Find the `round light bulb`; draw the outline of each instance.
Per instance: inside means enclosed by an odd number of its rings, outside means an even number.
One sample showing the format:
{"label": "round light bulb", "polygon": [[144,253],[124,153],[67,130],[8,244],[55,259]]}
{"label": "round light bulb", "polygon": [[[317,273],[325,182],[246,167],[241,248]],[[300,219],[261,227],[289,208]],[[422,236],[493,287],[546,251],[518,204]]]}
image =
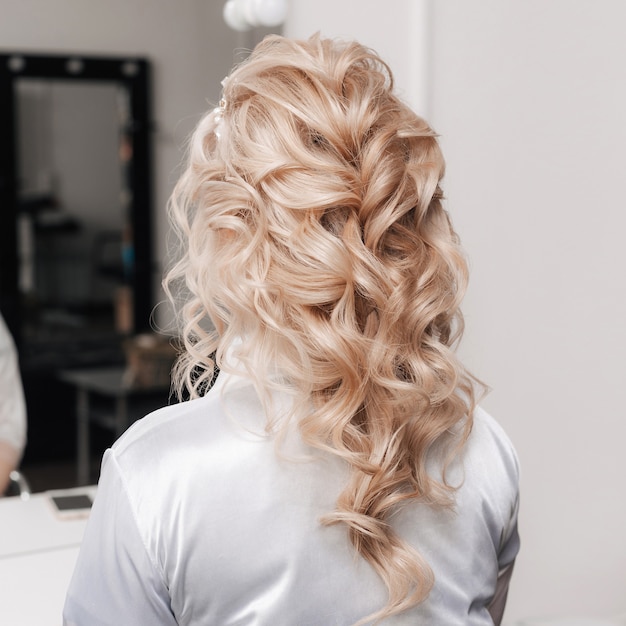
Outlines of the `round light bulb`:
{"label": "round light bulb", "polygon": [[223,16],[226,23],[235,30],[240,31],[246,31],[253,27],[261,26],[268,27],[273,27],[283,23],[287,15],[287,0],[228,0],[225,5],[223,11]]}
{"label": "round light bulb", "polygon": [[277,26],[285,21],[287,14],[287,0],[252,0],[252,2],[258,25],[269,27]]}
{"label": "round light bulb", "polygon": [[234,30],[241,32],[249,30],[252,26],[246,19],[241,9],[240,2],[237,0],[228,0],[224,6],[223,11],[223,17],[227,25]]}

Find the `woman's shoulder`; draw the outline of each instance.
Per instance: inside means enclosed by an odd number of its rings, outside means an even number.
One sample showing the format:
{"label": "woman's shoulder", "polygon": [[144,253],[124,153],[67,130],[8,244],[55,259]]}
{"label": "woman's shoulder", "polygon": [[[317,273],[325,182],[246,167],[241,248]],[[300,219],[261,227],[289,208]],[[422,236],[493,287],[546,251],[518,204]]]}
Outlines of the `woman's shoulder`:
{"label": "woman's shoulder", "polygon": [[[511,529],[515,524],[519,499],[519,487],[520,471],[518,457],[513,444],[503,428],[495,419],[482,408],[478,408],[474,414],[473,427],[461,457],[461,486],[457,493],[458,510],[467,518],[478,511],[490,527],[496,546],[502,529]],[[504,533],[508,536],[509,530]]]}
{"label": "woman's shoulder", "polygon": [[193,441],[203,440],[207,442],[233,435],[237,429],[236,424],[245,417],[255,423],[259,422],[260,405],[252,386],[235,381],[233,385],[216,384],[204,397],[179,402],[160,408],[137,421],[117,440],[113,447],[116,456],[133,455],[146,446],[152,448],[161,446],[166,450],[173,450],[179,445]]}
{"label": "woman's shoulder", "polygon": [[262,406],[252,386],[233,381],[232,385],[216,385],[204,397],[166,406],[151,413],[136,422],[115,442],[110,453],[130,493],[141,494],[158,486],[163,491],[168,484],[186,482],[191,486],[201,482],[209,485],[220,477],[224,467],[230,465],[229,457],[253,460],[268,454],[267,449],[272,446],[265,431],[265,418]]}
{"label": "woman's shoulder", "polygon": [[173,403],[158,409],[146,415],[132,424],[114,444],[113,449],[118,457],[127,454],[131,454],[137,449],[149,443],[153,445],[158,442],[170,438],[174,432],[188,430],[192,425],[203,421],[207,413],[211,411],[211,401],[207,398],[200,398],[191,400]]}
{"label": "woman's shoulder", "polygon": [[482,465],[492,465],[496,464],[506,469],[510,479],[517,484],[519,477],[519,460],[513,443],[500,423],[479,405],[474,412],[472,429],[467,443],[468,453],[471,460]]}

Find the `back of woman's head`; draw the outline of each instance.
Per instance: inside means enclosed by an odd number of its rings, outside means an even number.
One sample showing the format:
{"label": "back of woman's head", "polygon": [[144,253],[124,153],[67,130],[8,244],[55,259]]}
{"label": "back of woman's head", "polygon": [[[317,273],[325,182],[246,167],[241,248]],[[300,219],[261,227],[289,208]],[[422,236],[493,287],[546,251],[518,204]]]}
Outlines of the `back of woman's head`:
{"label": "back of woman's head", "polygon": [[[419,556],[394,533],[388,518],[398,503],[416,498],[433,505],[449,505],[451,490],[442,479],[427,475],[425,463],[434,448],[455,451],[469,431],[474,400],[470,377],[455,358],[451,347],[463,328],[459,307],[466,280],[466,265],[441,200],[440,180],[445,166],[434,134],[428,125],[396,97],[389,69],[373,52],[356,43],[342,43],[315,36],[304,42],[273,36],[264,40],[224,83],[222,105],[203,118],[191,142],[190,161],[172,199],[171,210],[183,242],[184,256],[169,275],[170,284],[183,277],[189,295],[182,311],[186,352],[178,364],[177,377],[195,396],[203,391],[212,373],[214,352],[219,365],[225,350],[237,343],[237,357],[262,394],[281,383],[297,396],[292,414],[308,443],[345,458],[352,468],[351,480],[324,522],[347,524],[352,543],[382,577],[389,590],[389,603],[380,615],[398,612],[425,599],[432,584],[432,572]],[[206,317],[216,330],[206,331]]]}

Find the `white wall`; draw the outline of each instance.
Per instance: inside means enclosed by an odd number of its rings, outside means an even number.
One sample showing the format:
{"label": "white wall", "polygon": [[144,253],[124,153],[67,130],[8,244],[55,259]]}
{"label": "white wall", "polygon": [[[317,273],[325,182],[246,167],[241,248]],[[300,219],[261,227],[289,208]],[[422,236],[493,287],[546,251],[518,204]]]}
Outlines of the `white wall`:
{"label": "white wall", "polygon": [[[468,365],[494,389],[484,404],[506,428],[518,448],[523,470],[521,528],[523,542],[506,614],[509,621],[530,616],[582,615],[609,616],[626,612],[626,500],[623,483],[626,473],[625,367],[626,341],[626,256],[623,182],[626,169],[626,40],[623,35],[626,5],[618,0],[525,0],[441,0],[424,3],[319,0],[315,3],[294,0],[286,33],[302,37],[319,29],[326,35],[348,35],[376,48],[394,67],[400,86],[441,135],[448,166],[445,182],[449,208],[471,260],[472,278],[465,305],[467,330],[462,353]],[[419,65],[427,93],[416,98],[414,68]],[[415,51],[406,41],[415,33],[423,42]],[[427,56],[417,60],[410,55],[426,50]],[[414,14],[416,4],[428,7]]]}
{"label": "white wall", "polygon": [[432,120],[441,134],[448,161],[447,186],[449,204],[472,261],[473,280],[466,304],[469,328],[463,354],[495,390],[485,403],[501,420],[518,446],[523,468],[522,551],[510,603],[510,615],[579,613],[606,616],[626,611],[626,501],[623,484],[626,471],[625,439],[626,259],[623,183],[626,166],[626,75],[624,71],[626,5],[617,0],[601,2],[557,0],[448,2],[433,3]]}
{"label": "white wall", "polygon": [[284,30],[285,35],[298,38],[306,38],[319,31],[324,36],[358,40],[363,44],[374,49],[393,69],[398,91],[407,102],[424,115],[428,106],[427,79],[428,66],[424,62],[429,42],[427,24],[429,3],[425,0],[394,0],[381,4],[380,0],[317,0],[313,3],[302,0],[291,0],[289,14]]}

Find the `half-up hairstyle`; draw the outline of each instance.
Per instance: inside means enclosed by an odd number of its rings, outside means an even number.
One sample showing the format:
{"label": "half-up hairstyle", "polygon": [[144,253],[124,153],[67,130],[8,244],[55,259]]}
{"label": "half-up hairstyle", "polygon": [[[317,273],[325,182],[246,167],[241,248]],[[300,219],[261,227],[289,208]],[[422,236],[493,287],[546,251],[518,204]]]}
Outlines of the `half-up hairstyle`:
{"label": "half-up hairstyle", "polygon": [[[472,377],[463,369],[452,349],[463,328],[459,307],[467,279],[467,266],[442,201],[440,185],[445,165],[433,130],[394,95],[391,70],[375,53],[356,43],[343,43],[315,36],[304,42],[273,36],[266,38],[224,83],[222,106],[204,117],[192,138],[188,166],[176,188],[169,208],[182,243],[183,255],[165,280],[170,296],[182,284],[187,297],[181,312],[185,350],[174,373],[180,390],[186,387],[193,397],[203,393],[227,350],[233,350],[264,399],[269,399],[269,389],[282,386],[295,396],[291,415],[309,444],[344,458],[351,468],[350,480],[322,524],[346,524],[352,545],[373,567],[389,589],[389,604],[370,619],[398,613],[426,599],[434,576],[426,561],[394,532],[389,518],[401,503],[418,500],[432,506],[452,506],[454,490],[442,475],[430,476],[425,465],[435,450],[449,461],[460,449],[470,430],[475,402]],[[276,426],[268,410],[268,428]]]}

